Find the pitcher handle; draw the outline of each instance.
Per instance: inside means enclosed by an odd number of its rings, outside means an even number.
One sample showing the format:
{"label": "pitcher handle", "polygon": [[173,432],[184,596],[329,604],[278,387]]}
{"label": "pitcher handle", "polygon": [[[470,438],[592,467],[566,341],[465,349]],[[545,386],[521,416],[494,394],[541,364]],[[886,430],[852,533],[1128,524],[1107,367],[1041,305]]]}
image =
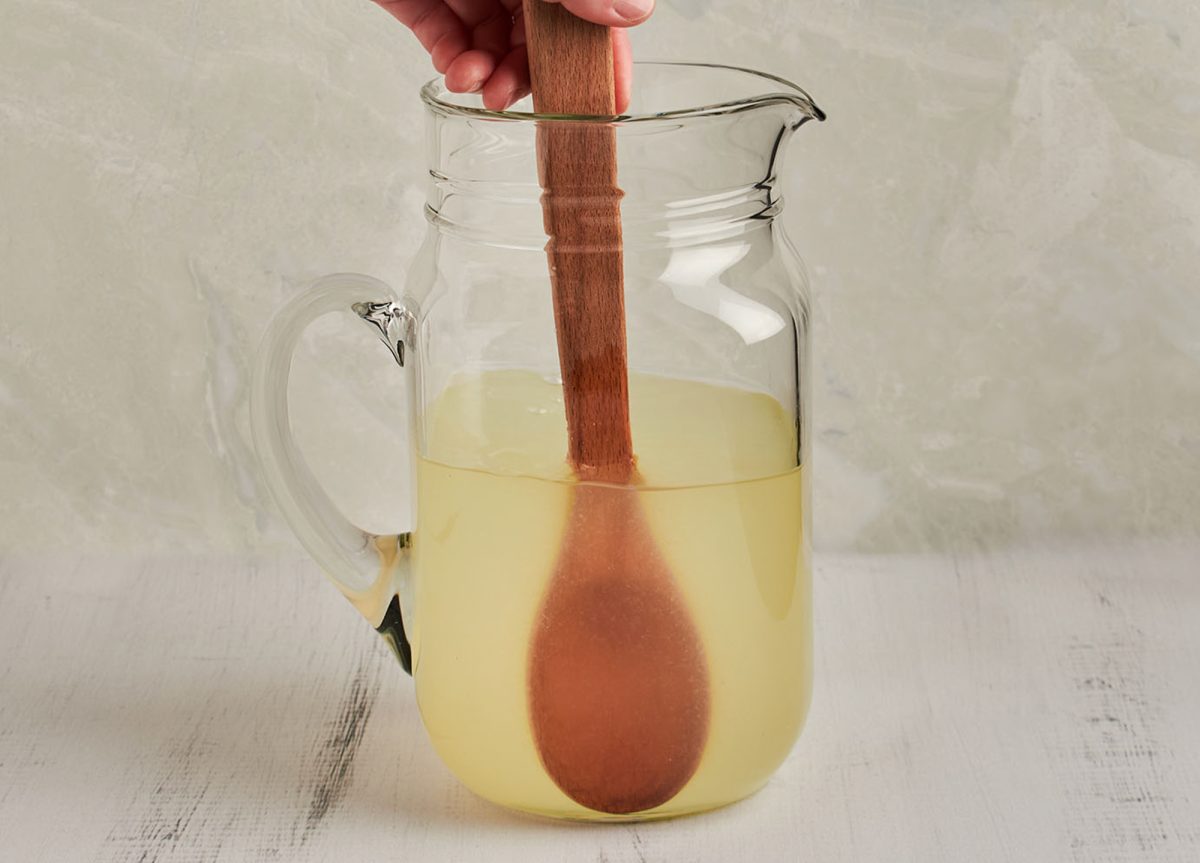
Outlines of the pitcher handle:
{"label": "pitcher handle", "polygon": [[410,428],[413,424],[412,401],[415,385],[411,345],[416,323],[412,304],[400,301],[385,283],[363,274],[335,274],[319,279],[280,310],[268,326],[256,360],[251,389],[251,422],[254,445],[271,495],[299,540],[339,589],[390,644],[405,670],[411,674],[411,649],[405,632],[399,594],[410,586],[410,533],[378,536],[358,528],[343,515],[318,482],[296,444],[290,424],[288,386],[295,349],[304,330],[319,317],[334,311],[352,312],[368,323],[389,349],[405,376],[404,397]]}

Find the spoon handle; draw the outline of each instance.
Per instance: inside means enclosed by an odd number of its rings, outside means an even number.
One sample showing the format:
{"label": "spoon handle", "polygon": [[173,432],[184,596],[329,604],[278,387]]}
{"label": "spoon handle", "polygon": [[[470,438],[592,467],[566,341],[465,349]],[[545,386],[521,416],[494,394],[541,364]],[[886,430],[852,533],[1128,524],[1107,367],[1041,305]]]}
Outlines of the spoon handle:
{"label": "spoon handle", "polygon": [[609,28],[588,22],[570,13],[559,3],[549,3],[544,0],[524,0],[526,38],[535,108],[539,113],[608,116],[615,114],[615,97],[612,43]]}
{"label": "spoon handle", "polygon": [[558,345],[563,382],[571,465],[580,479],[625,483],[634,475],[634,459],[629,419],[620,206],[621,192],[617,184],[616,133],[612,126],[594,118],[615,115],[612,38],[608,28],[582,21],[557,3],[523,0],[534,107],[541,114],[591,117],[576,123],[558,119],[538,124],[538,161]]}

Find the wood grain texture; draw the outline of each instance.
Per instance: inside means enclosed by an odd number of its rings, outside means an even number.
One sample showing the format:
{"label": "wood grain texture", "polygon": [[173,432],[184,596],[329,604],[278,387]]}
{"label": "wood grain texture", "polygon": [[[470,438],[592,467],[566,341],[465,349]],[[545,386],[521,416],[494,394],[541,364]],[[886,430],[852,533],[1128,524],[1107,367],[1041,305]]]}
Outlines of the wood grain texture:
{"label": "wood grain texture", "polygon": [[608,826],[564,825],[515,816],[475,799],[439,764],[421,729],[410,684],[388,649],[303,559],[44,557],[0,561],[0,860],[29,861],[495,861],[1070,861],[1192,863],[1200,852],[1200,546],[993,554],[959,558],[823,557],[815,572],[817,689],[808,731],[764,792],[726,810],[674,822]]}
{"label": "wood grain texture", "polygon": [[[606,123],[540,123],[537,132],[538,163],[556,329],[568,430],[568,458],[580,479],[625,483],[634,473],[634,451],[630,433],[623,283],[624,279],[615,129]],[[582,21],[557,4],[526,0],[524,6],[534,106],[543,114],[609,116],[615,114],[612,46],[608,29]]]}
{"label": "wood grain texture", "polygon": [[[528,706],[534,741],[545,772],[569,798],[592,810],[613,814],[643,812],[669,802],[695,773],[708,738],[710,699],[707,665],[698,632],[673,577],[646,526],[641,503],[631,489],[580,485],[573,489],[569,525],[530,643]],[[607,123],[548,121],[537,125],[537,152],[568,437],[568,458],[577,479],[625,486],[637,482],[629,409],[622,241],[615,129]],[[540,113],[611,116],[615,113],[613,50],[609,29],[582,21],[558,4],[523,0],[534,106]]]}
{"label": "wood grain texture", "polygon": [[670,802],[697,771],[710,733],[711,703],[708,666],[697,626],[647,523],[642,503],[634,489],[602,485],[577,485],[572,492],[572,503],[559,557],[538,614],[530,644],[528,674],[528,706],[534,740],[544,770],[568,797],[589,809],[616,814],[642,812]]}

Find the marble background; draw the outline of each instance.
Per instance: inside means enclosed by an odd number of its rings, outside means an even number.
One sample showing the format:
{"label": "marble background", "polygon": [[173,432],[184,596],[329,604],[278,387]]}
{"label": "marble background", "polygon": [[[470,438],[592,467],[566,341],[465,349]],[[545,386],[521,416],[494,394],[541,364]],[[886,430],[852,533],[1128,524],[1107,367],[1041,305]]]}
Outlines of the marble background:
{"label": "marble background", "polygon": [[[833,119],[799,135],[789,164],[787,225],[815,277],[817,331],[815,501],[818,549],[935,550],[1196,535],[1200,511],[1200,11],[1191,0],[836,0],[825,2],[664,0],[652,23],[634,35],[639,56],[741,63],[777,72],[807,86]],[[270,312],[311,278],[335,269],[399,278],[422,236],[423,128],[415,89],[431,72],[415,41],[366,0],[160,0],[0,0],[0,549],[245,549],[293,545],[258,480],[249,445],[246,402],[249,362]],[[381,352],[343,321],[318,326],[300,359],[294,409],[305,449],[351,514],[379,529],[393,528],[404,476],[373,454],[394,446],[399,407],[378,383],[390,372]]]}

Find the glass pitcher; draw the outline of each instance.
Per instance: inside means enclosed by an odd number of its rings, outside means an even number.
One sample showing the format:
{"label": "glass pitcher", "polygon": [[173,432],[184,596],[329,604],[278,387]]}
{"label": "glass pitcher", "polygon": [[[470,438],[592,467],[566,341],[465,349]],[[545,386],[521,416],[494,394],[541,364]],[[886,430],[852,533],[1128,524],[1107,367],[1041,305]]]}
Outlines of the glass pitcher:
{"label": "glass pitcher", "polygon": [[[476,794],[507,807],[553,817],[614,820],[668,817],[728,804],[759,789],[786,757],[806,718],[812,680],[809,515],[810,391],[809,309],[804,269],[776,219],[783,207],[776,179],[791,132],[823,114],[801,88],[768,74],[714,65],[638,64],[631,113],[613,118],[538,116],[523,102],[504,112],[484,111],[477,96],[452,95],[437,81],[422,88],[429,129],[428,235],[400,292],[360,274],[324,277],[283,309],[268,327],[253,379],[252,422],[256,448],[271,491],[292,528],[339,588],[385,638],[415,680],[421,717],[442,760]],[[614,606],[638,614],[636,596],[623,606],[583,603],[573,619],[554,619],[546,602],[579,484],[567,463],[567,437],[535,147],[537,124],[608,123],[615,129],[622,203],[629,402],[638,478],[606,492],[632,500],[669,574],[671,603],[698,644],[694,684],[671,701],[637,669],[673,675],[671,633],[655,632],[656,619],[611,620]],[[393,536],[375,536],[352,526],[322,491],[298,451],[288,424],[288,377],[297,340],[310,321],[332,311],[353,312],[381,337],[399,368],[411,444],[413,525]],[[556,656],[579,695],[578,726],[551,744],[539,725],[531,644],[552,627],[571,627],[591,658],[572,673],[572,655]],[[576,747],[595,761],[591,774],[573,776],[569,768]]]}

